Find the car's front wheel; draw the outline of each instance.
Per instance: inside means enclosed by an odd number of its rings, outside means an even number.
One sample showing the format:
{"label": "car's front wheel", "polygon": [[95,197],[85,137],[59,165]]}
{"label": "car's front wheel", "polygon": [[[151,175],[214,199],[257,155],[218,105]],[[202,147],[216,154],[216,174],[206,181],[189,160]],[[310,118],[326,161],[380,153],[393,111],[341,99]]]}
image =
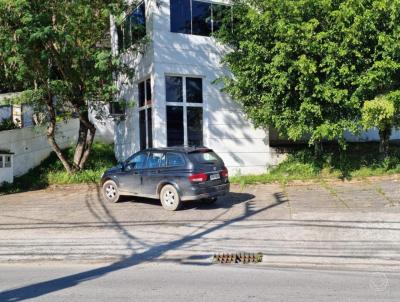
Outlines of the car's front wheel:
{"label": "car's front wheel", "polygon": [[117,184],[112,180],[107,180],[103,185],[103,195],[104,197],[107,201],[115,203],[119,201],[120,197],[119,190]]}
{"label": "car's front wheel", "polygon": [[174,186],[170,185],[165,185],[162,189],[160,193],[160,198],[163,208],[169,211],[174,211],[178,210],[181,206],[182,203],[178,192]]}

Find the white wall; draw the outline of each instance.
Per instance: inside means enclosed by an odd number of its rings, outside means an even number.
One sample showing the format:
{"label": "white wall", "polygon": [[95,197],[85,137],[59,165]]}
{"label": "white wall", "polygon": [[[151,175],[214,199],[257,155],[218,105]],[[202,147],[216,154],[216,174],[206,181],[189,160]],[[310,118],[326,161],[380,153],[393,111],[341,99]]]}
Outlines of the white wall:
{"label": "white wall", "polygon": [[[34,167],[38,166],[42,161],[48,157],[52,150],[47,141],[45,129],[41,127],[33,127],[31,128],[26,128],[0,132],[0,150],[8,150],[14,153],[14,176],[20,176],[24,174]],[[63,122],[58,124],[56,135],[57,141],[61,148],[65,148],[76,143],[78,130],[78,121],[76,118],[65,123]]]}
{"label": "white wall", "polygon": [[114,143],[114,139],[115,131],[114,133],[115,123],[112,117],[107,117],[109,114],[109,110],[107,105],[105,105],[99,118],[96,118],[96,110],[93,110],[89,112],[89,120],[95,125],[96,129],[95,141],[96,141],[108,144],[112,144]]}
{"label": "white wall", "polygon": [[[346,141],[351,142],[369,142],[373,141],[377,142],[380,140],[379,133],[377,129],[374,128],[367,131],[363,132],[358,136],[356,136],[350,133],[349,132],[345,133],[345,137]],[[400,132],[399,130],[393,129],[392,135],[391,135],[390,139],[393,140],[400,140]]]}

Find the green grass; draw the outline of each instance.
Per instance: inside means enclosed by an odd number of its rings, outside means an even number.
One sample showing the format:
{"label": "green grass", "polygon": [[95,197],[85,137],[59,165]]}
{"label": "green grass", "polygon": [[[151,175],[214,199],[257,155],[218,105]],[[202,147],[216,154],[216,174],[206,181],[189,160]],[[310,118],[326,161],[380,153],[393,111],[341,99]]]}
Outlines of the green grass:
{"label": "green grass", "polygon": [[312,149],[306,148],[290,152],[287,159],[268,173],[260,175],[249,175],[243,176],[239,175],[231,177],[231,182],[235,184],[245,185],[249,184],[279,182],[283,183],[295,180],[306,180],[335,179],[350,180],[354,178],[363,178],[371,176],[375,176],[390,175],[400,173],[400,146],[392,144],[389,158],[382,159],[378,151],[378,144],[372,143],[362,143],[358,144],[349,144],[346,150],[341,150],[338,145],[331,144],[324,146],[324,154],[319,158],[315,156]]}
{"label": "green grass", "polygon": [[[379,156],[377,144],[371,143],[365,144],[349,144],[347,150],[343,151],[336,145],[331,144],[324,146],[324,155],[317,159],[312,149],[307,148],[297,149],[290,152],[287,159],[270,172],[261,175],[231,176],[231,183],[243,185],[249,184],[278,182],[283,183],[298,180],[345,179],[360,178],[395,174],[400,173],[400,145],[391,145],[391,153],[387,159],[383,159]],[[67,174],[58,158],[53,153],[38,167],[33,169],[23,176],[16,178],[12,185],[6,185],[0,188],[0,194],[12,193],[45,188],[51,185],[59,184],[98,183],[103,172],[108,168],[117,164],[114,155],[113,145],[108,145],[96,143],[93,147],[89,160],[84,171],[71,175]],[[66,154],[69,158],[73,157],[73,149],[66,149]]]}
{"label": "green grass", "polygon": [[[0,188],[0,194],[15,193],[24,191],[47,188],[49,185],[62,184],[93,183],[97,183],[99,181],[102,174],[106,169],[116,165],[114,153],[113,145],[110,145],[95,143],[92,150],[84,171],[79,172],[73,175],[68,175],[61,164],[54,152],[37,167],[31,170],[26,174],[15,179],[13,184],[7,184]],[[73,158],[74,148],[70,148],[64,151],[66,155],[69,159]]]}

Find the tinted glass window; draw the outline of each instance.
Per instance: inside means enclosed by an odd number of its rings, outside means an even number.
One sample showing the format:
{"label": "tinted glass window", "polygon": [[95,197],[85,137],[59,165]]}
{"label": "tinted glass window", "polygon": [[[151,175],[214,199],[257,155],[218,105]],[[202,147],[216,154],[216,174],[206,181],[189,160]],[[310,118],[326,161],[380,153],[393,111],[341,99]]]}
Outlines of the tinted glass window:
{"label": "tinted glass window", "polygon": [[184,160],[180,154],[174,153],[167,153],[166,156],[166,163],[167,167],[175,167],[182,166],[185,164]]}
{"label": "tinted glass window", "polygon": [[122,25],[117,25],[116,27],[117,31],[118,41],[118,47],[119,51],[123,51],[124,47],[123,40],[123,30]]}
{"label": "tinted glass window", "polygon": [[144,168],[147,156],[147,154],[145,153],[141,153],[134,156],[130,159],[128,160],[127,164],[131,166],[132,169],[142,169]]}
{"label": "tinted glass window", "polygon": [[194,107],[187,107],[187,120],[188,142],[189,146],[202,146],[203,144],[203,110],[202,108]]}
{"label": "tinted glass window", "polygon": [[146,81],[146,100],[147,104],[150,104],[152,99],[151,86],[151,80],[149,79],[147,80]]}
{"label": "tinted glass window", "polygon": [[203,94],[202,79],[200,78],[186,78],[186,84],[187,98],[187,102],[192,103],[202,103],[203,101]]}
{"label": "tinted glass window", "polygon": [[142,110],[140,111],[139,112],[139,118],[140,144],[140,150],[142,150],[146,149],[146,118],[145,113],[146,115],[146,110]]}
{"label": "tinted glass window", "polygon": [[191,159],[201,164],[209,164],[222,163],[222,161],[219,156],[212,151],[207,151],[205,152],[200,152],[190,153],[189,156]]}
{"label": "tinted glass window", "polygon": [[219,30],[222,26],[227,26],[231,27],[232,25],[232,10],[231,6],[226,5],[212,4],[213,16],[213,31],[215,32]]}
{"label": "tinted glass window", "polygon": [[183,102],[183,82],[182,77],[178,77],[168,76],[166,78],[166,101],[169,102]]}
{"label": "tinted glass window", "polygon": [[130,46],[132,41],[131,38],[131,33],[130,18],[128,18],[124,21],[123,30],[123,43],[124,49],[126,49]]}
{"label": "tinted glass window", "polygon": [[0,155],[0,168],[3,168],[3,156]]}
{"label": "tinted glass window", "polygon": [[147,122],[148,128],[147,126],[148,132],[148,148],[152,148],[153,147],[152,138],[152,109],[150,108],[148,109],[147,110]]}
{"label": "tinted glass window", "polygon": [[168,146],[179,146],[183,145],[184,141],[183,114],[183,107],[173,106],[167,106],[167,142]]}
{"label": "tinted glass window", "polygon": [[11,156],[5,156],[5,160],[4,165],[5,168],[10,168],[11,166]]}
{"label": "tinted glass window", "polygon": [[131,29],[132,39],[132,43],[134,43],[143,38],[146,34],[146,29],[145,8],[145,4],[144,2],[138,6],[129,16]]}
{"label": "tinted glass window", "polygon": [[139,107],[143,107],[145,104],[145,84],[144,82],[140,82],[138,85],[138,91],[139,103]]}
{"label": "tinted glass window", "polygon": [[170,16],[171,28],[171,32],[182,33],[191,33],[191,15],[190,0],[170,0]]}
{"label": "tinted glass window", "polygon": [[146,168],[151,169],[153,169],[165,167],[165,157],[164,153],[157,152],[154,152],[150,153],[146,164]]}
{"label": "tinted glass window", "polygon": [[128,48],[146,35],[146,27],[145,8],[145,4],[143,1],[141,4],[128,14],[123,22],[119,25],[117,25],[118,43],[119,50],[123,51]]}
{"label": "tinted glass window", "polygon": [[197,1],[193,1],[192,4],[192,34],[206,36],[210,36],[212,30],[211,9],[211,4],[209,3],[201,2]]}

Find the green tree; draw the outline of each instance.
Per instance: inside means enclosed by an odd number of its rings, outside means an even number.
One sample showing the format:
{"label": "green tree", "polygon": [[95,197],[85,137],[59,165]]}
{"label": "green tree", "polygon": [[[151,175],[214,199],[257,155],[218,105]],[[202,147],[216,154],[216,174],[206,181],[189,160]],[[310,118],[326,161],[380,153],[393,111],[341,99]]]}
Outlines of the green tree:
{"label": "green tree", "polygon": [[[0,0],[0,70],[4,73],[0,80],[3,86],[11,86],[11,90],[20,89],[27,90],[19,97],[19,101],[29,102],[47,126],[47,135],[49,143],[69,173],[83,169],[90,153],[96,130],[95,126],[89,119],[89,112],[94,109],[101,110],[105,104],[114,98],[116,91],[114,76],[116,72],[130,72],[118,57],[112,54],[110,43],[110,16],[120,16],[127,8],[125,1],[89,0],[68,1],[64,0]],[[79,132],[73,162],[67,160],[55,139],[56,123],[59,118],[58,111],[64,119],[76,115],[79,119]]]}
{"label": "green tree", "polygon": [[223,60],[234,76],[224,78],[225,90],[235,99],[241,103],[246,113],[257,126],[265,128],[272,126],[292,140],[308,139],[310,144],[317,144],[325,139],[338,139],[343,141],[343,135],[346,130],[357,133],[360,129],[361,111],[364,102],[382,94],[399,90],[400,62],[400,43],[396,42],[400,37],[400,0],[236,0],[233,7],[234,31],[224,28],[218,35],[219,40],[231,46],[231,50]]}
{"label": "green tree", "polygon": [[379,132],[380,138],[380,153],[387,157],[389,153],[389,141],[393,128],[400,128],[400,94],[396,93],[388,96],[382,96],[378,97],[373,100],[365,102],[362,109],[362,122],[365,129],[369,129],[373,127],[377,128]]}

